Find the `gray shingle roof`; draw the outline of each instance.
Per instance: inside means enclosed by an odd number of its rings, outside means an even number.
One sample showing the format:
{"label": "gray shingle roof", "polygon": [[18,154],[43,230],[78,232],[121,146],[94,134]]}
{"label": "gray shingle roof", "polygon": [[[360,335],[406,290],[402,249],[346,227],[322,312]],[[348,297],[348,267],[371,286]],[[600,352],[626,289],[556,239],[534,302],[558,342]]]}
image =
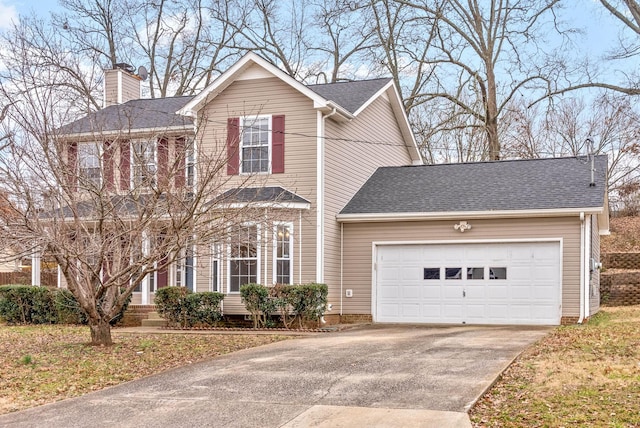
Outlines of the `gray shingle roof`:
{"label": "gray shingle roof", "polygon": [[392,167],[380,167],[353,197],[340,214],[428,213],[529,210],[600,207],[605,203],[607,160],[605,155],[595,156],[595,186],[590,187],[591,175],[591,166],[587,157],[517,160],[456,164]]}
{"label": "gray shingle roof", "polygon": [[189,96],[133,100],[120,105],[113,105],[97,111],[64,126],[57,131],[62,134],[93,133],[119,131],[126,132],[130,130],[141,129],[155,129],[160,131],[169,127],[184,126],[191,126],[192,119],[175,113],[193,98]]}
{"label": "gray shingle roof", "polygon": [[262,202],[277,203],[302,203],[309,204],[310,202],[300,196],[281,187],[261,187],[257,188],[237,188],[231,189],[225,192],[216,199],[215,203],[258,203]]}
{"label": "gray shingle roof", "polygon": [[347,82],[342,82],[314,85],[308,85],[308,88],[315,92],[327,100],[333,101],[347,110],[351,113],[355,113],[360,107],[391,80],[390,78],[375,79]]}

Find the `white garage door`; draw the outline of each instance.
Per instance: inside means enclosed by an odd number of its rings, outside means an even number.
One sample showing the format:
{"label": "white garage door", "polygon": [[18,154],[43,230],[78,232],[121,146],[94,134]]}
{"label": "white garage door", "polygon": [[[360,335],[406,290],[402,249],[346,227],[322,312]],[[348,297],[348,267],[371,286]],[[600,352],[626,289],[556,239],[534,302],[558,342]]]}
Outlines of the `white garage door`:
{"label": "white garage door", "polygon": [[560,242],[537,242],[532,243],[443,244],[431,245],[377,245],[377,250],[375,303],[375,322],[439,323],[494,324],[526,324],[555,325],[560,323],[561,267]]}

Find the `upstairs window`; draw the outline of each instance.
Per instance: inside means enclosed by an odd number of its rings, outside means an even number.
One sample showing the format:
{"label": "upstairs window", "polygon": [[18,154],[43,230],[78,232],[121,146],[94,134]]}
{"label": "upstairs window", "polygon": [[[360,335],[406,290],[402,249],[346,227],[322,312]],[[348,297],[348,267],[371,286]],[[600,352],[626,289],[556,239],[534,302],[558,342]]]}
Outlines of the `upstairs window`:
{"label": "upstairs window", "polygon": [[101,184],[100,145],[93,143],[82,143],[77,146],[78,154],[78,173],[80,180],[80,188],[100,188]]}
{"label": "upstairs window", "polygon": [[272,116],[258,116],[229,118],[227,122],[227,175],[263,173],[284,173],[284,146],[285,138],[284,115],[274,115]]}
{"label": "upstairs window", "polygon": [[155,141],[138,141],[132,142],[131,149],[131,163],[133,170],[132,178],[134,187],[143,186],[151,186],[156,184],[156,177],[157,161],[156,157],[157,149],[157,145]]}
{"label": "upstairs window", "polygon": [[271,134],[270,117],[257,117],[255,118],[243,118],[242,122],[240,159],[241,173],[269,173],[270,156],[269,158]]}

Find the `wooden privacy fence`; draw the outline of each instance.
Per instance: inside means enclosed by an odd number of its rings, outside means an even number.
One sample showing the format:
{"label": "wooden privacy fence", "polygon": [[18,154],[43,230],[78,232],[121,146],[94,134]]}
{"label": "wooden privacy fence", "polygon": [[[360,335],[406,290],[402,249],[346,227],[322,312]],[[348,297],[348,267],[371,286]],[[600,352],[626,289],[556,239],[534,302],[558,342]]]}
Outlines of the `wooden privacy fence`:
{"label": "wooden privacy fence", "polygon": [[[0,285],[15,284],[22,284],[31,285],[31,272],[0,272]],[[54,287],[57,286],[57,273],[53,272],[41,272],[41,285]]]}

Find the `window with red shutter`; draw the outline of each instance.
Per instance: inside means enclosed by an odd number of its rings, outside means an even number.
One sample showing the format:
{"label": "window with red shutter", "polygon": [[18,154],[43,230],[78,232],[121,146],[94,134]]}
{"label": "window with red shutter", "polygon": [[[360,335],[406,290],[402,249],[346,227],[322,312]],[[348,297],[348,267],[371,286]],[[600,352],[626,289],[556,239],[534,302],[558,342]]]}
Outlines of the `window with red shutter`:
{"label": "window with red shutter", "polygon": [[284,146],[285,140],[284,115],[274,115],[272,118],[272,166],[271,173],[284,173]]}
{"label": "window with red shutter", "polygon": [[227,175],[235,175],[239,173],[239,165],[240,157],[239,153],[240,143],[240,119],[236,117],[227,119]]}

